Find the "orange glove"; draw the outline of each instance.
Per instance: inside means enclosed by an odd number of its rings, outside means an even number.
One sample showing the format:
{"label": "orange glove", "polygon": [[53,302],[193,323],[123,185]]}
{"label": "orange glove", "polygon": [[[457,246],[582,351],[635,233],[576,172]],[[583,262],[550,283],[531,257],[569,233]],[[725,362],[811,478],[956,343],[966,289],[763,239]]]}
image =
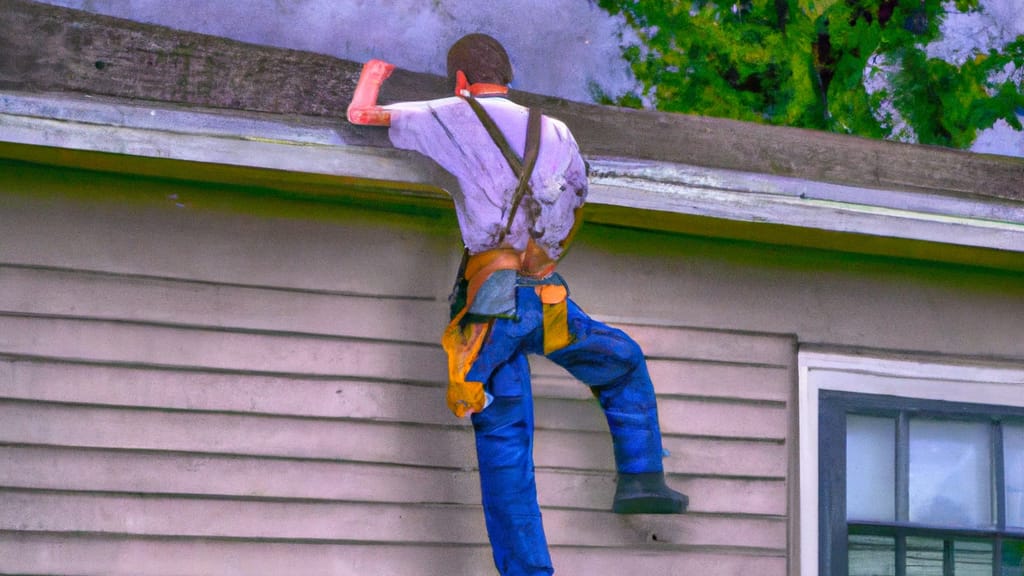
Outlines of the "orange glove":
{"label": "orange glove", "polygon": [[350,122],[357,125],[390,126],[391,112],[377,104],[380,89],[384,81],[390,76],[394,69],[394,65],[379,59],[373,59],[364,64],[352,101],[347,110],[347,117]]}

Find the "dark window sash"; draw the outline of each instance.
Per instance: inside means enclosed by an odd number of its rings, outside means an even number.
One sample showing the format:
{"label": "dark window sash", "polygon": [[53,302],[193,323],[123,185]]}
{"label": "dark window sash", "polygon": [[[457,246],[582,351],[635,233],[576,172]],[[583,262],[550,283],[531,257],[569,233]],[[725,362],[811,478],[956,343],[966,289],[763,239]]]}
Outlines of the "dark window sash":
{"label": "dark window sash", "polygon": [[[819,472],[819,575],[848,576],[848,540],[850,532],[894,536],[896,546],[896,576],[906,576],[906,537],[917,535],[941,538],[946,542],[959,538],[987,539],[993,542],[993,576],[1001,574],[1002,554],[1002,539],[1007,538],[1024,539],[1024,530],[1006,531],[1005,457],[1003,450],[1002,421],[1024,422],[1024,409],[1017,407],[968,403],[823,390],[819,391],[819,419],[818,442]],[[995,526],[990,529],[964,529],[909,524],[909,423],[912,417],[931,417],[952,420],[992,422],[992,495],[995,506]],[[848,413],[896,418],[896,523],[846,522],[846,417]]]}

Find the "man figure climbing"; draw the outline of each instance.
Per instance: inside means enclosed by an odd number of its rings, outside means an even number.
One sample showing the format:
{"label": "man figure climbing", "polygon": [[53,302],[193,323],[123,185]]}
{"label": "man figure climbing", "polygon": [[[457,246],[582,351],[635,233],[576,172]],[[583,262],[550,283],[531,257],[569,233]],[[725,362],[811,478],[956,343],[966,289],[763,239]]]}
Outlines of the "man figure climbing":
{"label": "man figure climbing", "polygon": [[449,358],[448,406],[458,417],[471,416],[475,432],[484,512],[496,566],[503,576],[553,574],[537,500],[533,461],[533,410],[527,354],[542,354],[588,385],[604,410],[612,437],[618,480],[612,508],[615,513],[683,513],[688,497],[665,486],[662,462],[663,449],[653,388],[640,347],[621,331],[591,319],[568,296],[567,284],[554,270],[581,222],[580,213],[587,191],[587,169],[573,137],[563,123],[513,103],[506,98],[513,71],[506,51],[493,37],[473,33],[454,43],[447,57],[448,77],[455,84],[456,96],[428,101],[377,106],[378,91],[394,66],[376,59],[365,64],[347,118],[355,124],[388,126],[393,145],[427,155],[456,177],[460,188],[451,192],[466,251],[452,300],[452,319],[442,339]]}

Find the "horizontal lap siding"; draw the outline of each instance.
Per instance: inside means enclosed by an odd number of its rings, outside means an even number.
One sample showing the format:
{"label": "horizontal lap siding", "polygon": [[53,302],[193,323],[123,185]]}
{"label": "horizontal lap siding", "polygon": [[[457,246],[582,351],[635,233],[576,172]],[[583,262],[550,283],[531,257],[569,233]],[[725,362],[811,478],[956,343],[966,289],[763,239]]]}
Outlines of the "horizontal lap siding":
{"label": "horizontal lap siding", "polygon": [[[243,542],[230,540],[123,538],[93,535],[41,534],[22,533],[0,538],[0,557],[10,558],[11,571],[25,573],[30,571],[81,576],[101,573],[108,576],[161,576],[167,573],[166,565],[175,565],[174,574],[185,576],[216,574],[235,576],[277,576],[296,573],[296,566],[302,566],[302,576],[364,576],[368,574],[434,576],[449,576],[460,566],[483,566],[490,561],[490,552],[485,545],[434,547],[409,545],[347,544],[288,542]],[[785,574],[785,558],[730,554],[700,550],[642,551],[627,555],[615,549],[553,546],[551,552],[560,574],[639,574],[636,567],[641,566],[643,576],[675,576],[682,574],[737,576],[752,574]],[[472,574],[490,573],[482,569]]]}
{"label": "horizontal lap siding", "polygon": [[[445,359],[436,338],[445,316],[450,251],[434,232],[353,221],[318,223],[210,212],[191,216],[145,204],[143,208],[63,200],[38,203],[17,196],[0,215],[0,573],[61,574],[480,574],[493,573],[482,520],[472,433],[443,408]],[[786,567],[788,397],[792,383],[792,347],[788,338],[624,324],[645,349],[657,390],[671,483],[691,495],[691,513],[681,517],[620,517],[607,512],[615,486],[614,465],[605,422],[585,387],[545,360],[535,361],[538,484],[552,551],[559,573],[730,574],[785,574]],[[166,239],[182,236],[204,245],[177,257]],[[393,265],[382,268],[371,256],[376,248]],[[61,232],[42,237],[58,223]]]}

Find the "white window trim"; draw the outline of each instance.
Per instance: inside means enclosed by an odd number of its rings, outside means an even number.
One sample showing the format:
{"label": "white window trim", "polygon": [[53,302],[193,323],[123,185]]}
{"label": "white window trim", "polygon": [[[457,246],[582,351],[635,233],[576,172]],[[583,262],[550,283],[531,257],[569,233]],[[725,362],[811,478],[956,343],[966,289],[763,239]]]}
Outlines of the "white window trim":
{"label": "white window trim", "polygon": [[1024,366],[1001,363],[947,363],[890,357],[861,355],[802,350],[799,355],[799,389],[800,525],[800,576],[818,576],[818,418],[820,389],[924,399],[1024,407]]}

